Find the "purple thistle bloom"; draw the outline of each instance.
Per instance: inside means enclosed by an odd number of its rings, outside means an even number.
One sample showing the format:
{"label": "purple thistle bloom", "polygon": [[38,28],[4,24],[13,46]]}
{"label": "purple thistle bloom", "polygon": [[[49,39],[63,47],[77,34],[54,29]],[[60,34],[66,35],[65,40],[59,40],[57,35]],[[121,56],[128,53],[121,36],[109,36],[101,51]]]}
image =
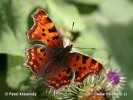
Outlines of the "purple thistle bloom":
{"label": "purple thistle bloom", "polygon": [[118,85],[116,84],[120,83],[120,77],[118,73],[119,72],[117,72],[110,70],[109,72],[108,70],[107,76],[107,80],[113,84],[111,85]]}

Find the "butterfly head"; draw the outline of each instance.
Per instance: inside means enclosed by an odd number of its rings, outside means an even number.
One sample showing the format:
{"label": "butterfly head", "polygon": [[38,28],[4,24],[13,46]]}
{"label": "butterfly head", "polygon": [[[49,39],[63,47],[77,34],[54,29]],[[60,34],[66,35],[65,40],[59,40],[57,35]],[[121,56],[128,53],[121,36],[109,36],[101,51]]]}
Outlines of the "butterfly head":
{"label": "butterfly head", "polygon": [[64,60],[62,59],[68,57],[69,54],[71,50],[73,45],[69,45],[67,46],[62,49],[58,50],[58,51],[55,55],[55,59],[58,60],[56,59],[60,60]]}
{"label": "butterfly head", "polygon": [[65,51],[70,52],[73,46],[72,44],[70,45],[69,45],[65,47]]}

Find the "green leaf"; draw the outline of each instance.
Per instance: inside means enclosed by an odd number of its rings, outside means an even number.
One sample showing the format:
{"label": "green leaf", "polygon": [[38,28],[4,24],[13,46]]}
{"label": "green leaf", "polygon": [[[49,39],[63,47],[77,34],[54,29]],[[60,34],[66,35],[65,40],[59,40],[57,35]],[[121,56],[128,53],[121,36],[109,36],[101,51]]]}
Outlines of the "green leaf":
{"label": "green leaf", "polygon": [[65,31],[63,32],[70,30],[72,30],[72,23],[75,22],[74,29],[74,31],[79,31],[83,30],[85,26],[84,25],[83,21],[79,13],[78,12],[78,11],[75,6],[71,5],[61,1],[62,0],[56,0],[56,2],[52,2],[49,0],[48,2],[48,6],[49,14],[51,15],[49,15],[55,24],[58,24],[55,26],[61,27],[59,28],[63,28],[61,30]]}
{"label": "green leaf", "polygon": [[11,29],[7,26],[5,26],[5,29],[0,32],[0,53],[4,53],[13,55],[24,56],[24,54],[22,50],[21,48],[20,50],[20,46],[17,41]]}
{"label": "green leaf", "polygon": [[[74,47],[85,48],[87,49],[79,49],[77,50],[81,50],[77,52],[82,52],[86,54],[90,54],[89,55],[93,53],[98,50],[104,50],[102,49],[106,46],[103,44],[103,41],[101,41],[100,37],[95,34],[91,33],[90,34],[89,33],[85,33],[81,34],[79,38],[74,42]],[[97,50],[90,49],[88,48],[94,48]]]}
{"label": "green leaf", "polygon": [[22,65],[24,62],[23,58],[22,57],[14,56],[8,56],[8,65],[7,76],[7,80],[8,86],[14,88],[14,89],[19,88],[19,87],[23,81],[27,78],[30,72],[31,71],[26,68],[22,67]]}
{"label": "green leaf", "polygon": [[106,0],[68,0],[71,1],[79,3],[88,4],[99,4],[103,2],[104,1]]}
{"label": "green leaf", "polygon": [[106,47],[106,45],[103,40],[103,36],[102,38],[97,27],[97,20],[95,16],[95,12],[94,14],[83,16],[84,22],[86,26],[84,30],[85,31],[82,31],[80,35],[76,41],[74,41],[74,45],[77,47],[82,48],[94,48],[97,50],[83,49],[78,49],[81,51],[87,54],[96,52],[98,50],[104,50]]}
{"label": "green leaf", "polygon": [[[4,53],[12,55],[23,56],[24,58],[24,52],[23,54],[24,48],[24,46],[28,44],[26,42],[25,40],[27,39],[22,39],[24,40],[20,42],[17,40],[20,40],[20,36],[22,38],[24,37],[24,33],[21,33],[21,29],[19,28],[18,27],[18,26],[21,27],[21,25],[19,22],[19,18],[17,12],[15,13],[14,7],[15,8],[12,3],[12,1],[8,0],[4,0],[6,1],[1,2],[0,7],[1,12],[0,13],[1,17],[0,18],[0,23],[3,23],[0,26],[0,53]],[[17,33],[17,29],[19,30]],[[20,25],[18,25],[19,23]],[[9,7],[6,7],[7,6]]]}
{"label": "green leaf", "polygon": [[133,20],[133,12],[132,14],[133,5],[130,1],[126,0],[107,0],[101,4],[100,7],[101,15],[103,15],[103,17],[109,19],[110,22],[124,23],[131,22],[129,21]]}

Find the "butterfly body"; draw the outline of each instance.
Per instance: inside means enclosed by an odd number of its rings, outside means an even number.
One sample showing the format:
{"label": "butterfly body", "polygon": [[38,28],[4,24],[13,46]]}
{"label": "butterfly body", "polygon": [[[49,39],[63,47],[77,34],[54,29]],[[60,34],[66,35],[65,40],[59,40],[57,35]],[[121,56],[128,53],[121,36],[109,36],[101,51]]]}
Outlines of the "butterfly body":
{"label": "butterfly body", "polygon": [[[53,66],[57,66],[58,64],[58,66],[62,63],[66,65],[66,66],[70,66],[68,65],[67,65],[70,53],[71,49],[72,49],[72,45],[69,45],[64,48],[57,49],[55,52],[54,50],[52,54],[53,56],[49,62],[46,62],[48,63],[44,66],[46,67],[44,71],[43,77],[49,74],[51,74],[51,72],[52,68],[57,68],[58,71],[58,68],[57,67],[51,67]],[[53,65],[50,67],[48,66]]]}
{"label": "butterfly body", "polygon": [[67,60],[69,56],[70,52],[72,48],[72,45],[70,45],[66,46],[65,48],[63,48],[56,52],[54,57],[56,60],[63,61]]}
{"label": "butterfly body", "polygon": [[75,81],[80,83],[88,76],[94,74],[99,74],[102,69],[102,64],[101,64],[97,61],[91,58],[81,54],[74,52],[75,53],[70,53],[71,50],[73,45],[69,45],[65,47],[63,46],[63,42],[60,36],[51,20],[48,16],[48,14],[41,9],[37,9],[33,15],[32,14],[33,21],[34,19],[34,24],[27,34],[29,41],[40,41],[44,43],[46,45],[37,44],[32,47],[27,49],[26,52],[28,56],[28,58],[24,65],[25,66],[29,68],[30,68],[37,78],[42,78],[42,83],[46,84],[56,89],[58,89],[63,86],[71,84],[70,83],[75,73]]}

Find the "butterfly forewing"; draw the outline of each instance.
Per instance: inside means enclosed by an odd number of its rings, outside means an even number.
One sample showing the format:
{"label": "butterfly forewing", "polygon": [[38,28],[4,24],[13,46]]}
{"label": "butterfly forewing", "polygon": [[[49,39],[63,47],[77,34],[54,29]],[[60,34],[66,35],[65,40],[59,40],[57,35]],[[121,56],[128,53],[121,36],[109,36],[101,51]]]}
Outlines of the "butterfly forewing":
{"label": "butterfly forewing", "polygon": [[83,82],[84,79],[88,76],[94,74],[99,74],[100,70],[101,72],[102,66],[98,61],[97,61],[91,58],[81,54],[77,53],[70,53],[69,60],[68,61],[68,65],[74,70],[75,74],[75,81],[78,82]]}
{"label": "butterfly forewing", "polygon": [[42,41],[46,46],[54,48],[61,48],[63,45],[61,38],[55,27],[55,26],[52,22],[50,18],[49,19],[48,14],[41,9],[37,9],[35,12],[35,13],[32,14],[32,17],[34,21],[34,25],[32,27],[29,31],[27,35],[28,35],[28,39],[31,41],[34,41],[39,40],[37,41]]}

